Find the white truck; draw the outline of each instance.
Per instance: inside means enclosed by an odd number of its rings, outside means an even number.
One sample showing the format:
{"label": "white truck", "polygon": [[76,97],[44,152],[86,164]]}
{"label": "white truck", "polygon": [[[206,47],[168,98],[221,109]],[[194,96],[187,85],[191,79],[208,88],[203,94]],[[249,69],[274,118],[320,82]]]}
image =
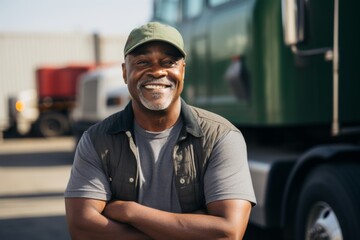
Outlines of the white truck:
{"label": "white truck", "polygon": [[34,88],[21,91],[18,95],[9,98],[9,117],[11,124],[10,124],[14,129],[17,133],[23,136],[30,133],[36,121],[39,117],[39,112],[37,104],[38,103],[37,92]]}
{"label": "white truck", "polygon": [[76,106],[73,111],[71,116],[72,122],[72,128],[76,141],[78,141],[83,133],[87,128],[114,113],[121,110],[126,106],[130,99],[130,95],[127,86],[123,81],[122,70],[121,66],[116,65],[111,67],[101,68],[91,71],[83,75],[79,83],[80,83],[76,102]]}

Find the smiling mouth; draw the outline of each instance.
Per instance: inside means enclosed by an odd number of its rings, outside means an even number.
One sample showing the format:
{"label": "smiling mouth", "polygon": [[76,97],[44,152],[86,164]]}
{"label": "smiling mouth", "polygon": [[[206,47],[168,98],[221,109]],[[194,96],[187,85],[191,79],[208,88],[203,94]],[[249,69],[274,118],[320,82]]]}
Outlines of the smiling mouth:
{"label": "smiling mouth", "polygon": [[144,88],[147,89],[151,90],[164,89],[169,87],[171,86],[163,85],[158,85],[148,84],[150,85],[145,85]]}

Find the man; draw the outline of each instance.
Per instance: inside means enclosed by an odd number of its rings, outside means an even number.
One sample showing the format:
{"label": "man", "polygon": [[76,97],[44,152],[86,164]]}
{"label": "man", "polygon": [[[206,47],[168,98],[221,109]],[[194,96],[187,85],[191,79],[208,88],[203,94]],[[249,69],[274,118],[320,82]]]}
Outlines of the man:
{"label": "man", "polygon": [[189,106],[181,99],[180,95],[183,89],[185,69],[185,54],[182,36],[175,28],[158,23],[152,22],[133,30],[129,35],[124,51],[123,77],[133,99],[126,108],[92,127],[84,133],[78,145],[70,179],[65,194],[66,212],[70,233],[73,239],[237,239],[241,239],[244,235],[252,205],[256,204],[247,163],[245,142],[240,132],[226,120],[215,114]]}

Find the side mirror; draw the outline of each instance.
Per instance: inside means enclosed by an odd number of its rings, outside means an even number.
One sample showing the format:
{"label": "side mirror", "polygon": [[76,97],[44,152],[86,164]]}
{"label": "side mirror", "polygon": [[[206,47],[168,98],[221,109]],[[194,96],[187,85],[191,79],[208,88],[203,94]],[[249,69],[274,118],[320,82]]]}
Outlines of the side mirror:
{"label": "side mirror", "polygon": [[304,40],[304,0],[282,0],[282,20],[284,36],[284,40],[286,45],[294,45]]}

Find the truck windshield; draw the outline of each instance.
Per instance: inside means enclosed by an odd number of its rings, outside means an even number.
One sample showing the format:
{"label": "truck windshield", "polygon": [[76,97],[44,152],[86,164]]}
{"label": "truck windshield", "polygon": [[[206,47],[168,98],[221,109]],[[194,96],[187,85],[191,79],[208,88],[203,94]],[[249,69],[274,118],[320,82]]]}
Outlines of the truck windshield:
{"label": "truck windshield", "polygon": [[155,2],[154,7],[155,5],[154,14],[154,19],[160,21],[170,24],[175,24],[178,20],[179,12],[179,0],[155,0]]}

